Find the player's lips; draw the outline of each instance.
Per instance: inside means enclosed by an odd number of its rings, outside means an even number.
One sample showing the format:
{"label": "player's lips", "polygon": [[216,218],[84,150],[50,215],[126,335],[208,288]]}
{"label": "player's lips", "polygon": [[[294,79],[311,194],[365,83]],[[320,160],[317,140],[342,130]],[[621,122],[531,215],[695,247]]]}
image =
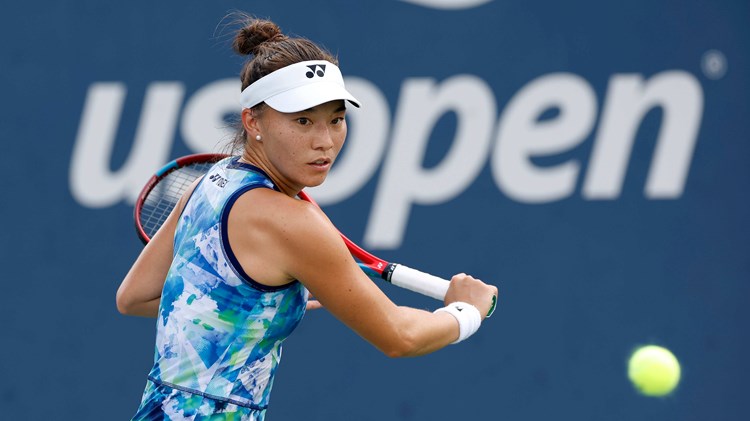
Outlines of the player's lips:
{"label": "player's lips", "polygon": [[325,158],[320,158],[310,162],[307,164],[314,167],[322,169],[328,168],[331,164],[332,160],[329,158],[323,157]]}

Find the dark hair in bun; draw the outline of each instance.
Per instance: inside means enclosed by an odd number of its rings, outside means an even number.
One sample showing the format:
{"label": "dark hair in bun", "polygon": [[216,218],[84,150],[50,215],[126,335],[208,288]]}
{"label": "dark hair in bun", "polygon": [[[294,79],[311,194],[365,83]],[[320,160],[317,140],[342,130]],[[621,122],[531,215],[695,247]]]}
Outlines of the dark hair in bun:
{"label": "dark hair in bun", "polygon": [[239,29],[234,39],[233,48],[239,55],[257,55],[259,52],[259,48],[263,43],[268,42],[282,41],[289,38],[282,34],[280,28],[274,22],[263,20],[248,21],[248,25]]}
{"label": "dark hair in bun", "polygon": [[269,20],[256,19],[249,16],[243,16],[241,28],[236,33],[233,44],[233,48],[238,54],[253,56],[243,66],[240,76],[243,89],[262,77],[276,70],[298,62],[313,60],[326,60],[338,65],[337,61],[327,50],[304,38],[290,37],[284,35],[278,25]]}

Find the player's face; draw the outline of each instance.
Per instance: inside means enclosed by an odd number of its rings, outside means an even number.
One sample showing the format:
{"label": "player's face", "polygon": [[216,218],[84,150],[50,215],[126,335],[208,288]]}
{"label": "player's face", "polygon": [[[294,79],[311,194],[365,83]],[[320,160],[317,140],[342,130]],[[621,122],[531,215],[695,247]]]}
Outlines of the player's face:
{"label": "player's face", "polygon": [[260,123],[262,130],[262,146],[270,165],[274,180],[285,193],[295,193],[305,187],[317,186],[323,182],[342,147],[347,133],[345,117],[346,110],[344,101],[338,100],[325,103],[297,113],[281,113],[267,106],[263,112]]}

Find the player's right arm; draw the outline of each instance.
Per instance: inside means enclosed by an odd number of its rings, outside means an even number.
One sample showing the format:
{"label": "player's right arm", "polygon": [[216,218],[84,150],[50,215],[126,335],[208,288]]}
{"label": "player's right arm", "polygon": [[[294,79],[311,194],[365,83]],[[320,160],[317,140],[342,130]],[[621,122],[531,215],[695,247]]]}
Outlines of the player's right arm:
{"label": "player's right arm", "polygon": [[178,220],[187,201],[200,179],[197,179],[188,189],[178,202],[164,223],[151,240],[146,245],[122,282],[116,294],[116,302],[118,311],[123,314],[128,315],[148,317],[157,317],[163,286],[173,259],[173,242]]}
{"label": "player's right arm", "polygon": [[139,256],[125,277],[117,291],[116,298],[117,309],[121,314],[148,317],[157,317],[162,289],[173,258],[173,242],[176,223],[179,216],[178,207],[175,207],[169,217],[141,252]]}

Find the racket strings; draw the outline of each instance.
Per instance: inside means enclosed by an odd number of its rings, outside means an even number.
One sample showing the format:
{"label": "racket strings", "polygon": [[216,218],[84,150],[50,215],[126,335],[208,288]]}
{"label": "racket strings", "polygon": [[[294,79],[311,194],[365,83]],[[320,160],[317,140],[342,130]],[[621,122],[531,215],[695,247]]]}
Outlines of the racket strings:
{"label": "racket strings", "polygon": [[154,187],[144,199],[139,218],[142,226],[148,238],[152,238],[165,221],[189,186],[199,177],[206,173],[210,167],[215,163],[211,162],[196,162],[176,169],[166,174]]}

